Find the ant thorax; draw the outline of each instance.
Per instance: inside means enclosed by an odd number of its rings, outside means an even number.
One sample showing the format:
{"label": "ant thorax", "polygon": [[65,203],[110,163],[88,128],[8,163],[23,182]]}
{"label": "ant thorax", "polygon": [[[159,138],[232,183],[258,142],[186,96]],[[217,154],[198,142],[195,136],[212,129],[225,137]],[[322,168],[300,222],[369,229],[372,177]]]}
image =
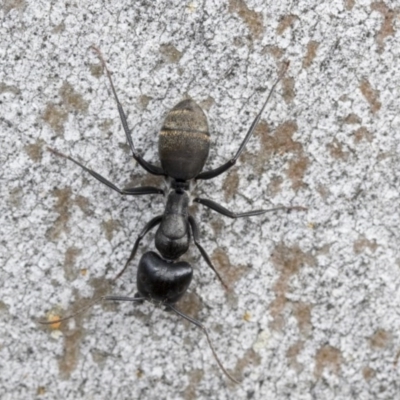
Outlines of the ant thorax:
{"label": "ant thorax", "polygon": [[189,197],[189,208],[193,203],[194,198],[193,193],[197,186],[199,182],[194,179],[187,181],[181,182],[174,179],[170,177],[165,177],[163,183],[164,195],[165,205],[167,202],[171,192],[185,192]]}

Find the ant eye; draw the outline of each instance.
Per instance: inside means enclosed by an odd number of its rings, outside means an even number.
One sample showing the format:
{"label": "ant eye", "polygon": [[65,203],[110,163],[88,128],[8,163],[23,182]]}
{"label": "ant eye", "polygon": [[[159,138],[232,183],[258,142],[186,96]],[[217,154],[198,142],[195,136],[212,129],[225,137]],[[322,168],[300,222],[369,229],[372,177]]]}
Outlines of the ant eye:
{"label": "ant eye", "polygon": [[142,273],[141,273],[139,277],[140,280],[142,280],[140,281],[144,283],[147,282],[148,279],[147,278],[146,274]]}

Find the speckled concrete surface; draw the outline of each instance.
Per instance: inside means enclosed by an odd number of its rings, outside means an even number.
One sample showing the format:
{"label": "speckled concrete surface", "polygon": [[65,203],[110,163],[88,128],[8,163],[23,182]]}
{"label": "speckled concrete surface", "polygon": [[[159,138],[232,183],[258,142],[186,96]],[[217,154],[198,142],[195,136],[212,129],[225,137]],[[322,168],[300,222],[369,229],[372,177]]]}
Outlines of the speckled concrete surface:
{"label": "speckled concrete surface", "polygon": [[[212,1],[70,2],[7,0],[1,4],[0,133],[0,209],[0,398],[5,399],[301,399],[399,399],[400,316],[399,193],[400,2],[396,1]],[[276,213],[234,221],[200,206],[194,208],[201,225],[201,242],[232,289],[225,292],[193,245],[185,257],[195,268],[195,278],[180,308],[206,325],[222,362],[243,383],[234,386],[218,369],[202,332],[151,304],[100,304],[53,330],[37,324],[50,314],[68,315],[102,294],[134,295],[138,257],[147,249],[154,249],[154,234],[149,234],[127,272],[112,286],[110,281],[124,264],[138,234],[147,221],[163,211],[163,200],[156,196],[124,198],[100,184],[71,163],[46,151],[48,145],[77,158],[121,187],[163,184],[143,171],[131,158],[113,98],[96,56],[88,47],[99,45],[113,75],[118,94],[127,113],[135,144],[147,160],[157,163],[157,133],[167,112],[183,98],[192,97],[208,115],[213,144],[206,168],[217,167],[233,155],[286,60],[291,65],[272,98],[255,135],[237,165],[229,173],[198,186],[196,194],[213,199],[235,211],[289,205],[307,206],[307,212]]]}

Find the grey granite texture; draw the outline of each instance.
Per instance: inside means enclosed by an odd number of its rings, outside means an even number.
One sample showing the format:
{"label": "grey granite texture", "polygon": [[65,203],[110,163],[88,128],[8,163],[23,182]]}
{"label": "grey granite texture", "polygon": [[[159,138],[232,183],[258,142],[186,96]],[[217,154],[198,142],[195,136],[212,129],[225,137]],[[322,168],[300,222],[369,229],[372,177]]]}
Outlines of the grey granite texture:
{"label": "grey granite texture", "polygon": [[[80,1],[6,0],[0,4],[0,243],[0,399],[22,399],[298,399],[399,399],[400,316],[399,191],[400,110],[400,1],[284,1],[240,0],[148,1]],[[209,118],[212,146],[206,169],[221,165],[235,153],[285,61],[291,65],[271,99],[256,132],[236,166],[222,177],[200,183],[192,194],[214,199],[234,211],[295,205],[307,207],[307,211],[276,212],[246,219],[231,220],[201,206],[192,207],[201,226],[201,242],[231,289],[225,292],[193,244],[185,257],[195,268],[193,284],[179,307],[206,325],[223,365],[243,382],[236,386],[222,375],[201,331],[153,304],[101,303],[52,330],[37,323],[54,315],[69,315],[99,295],[109,294],[134,295],[136,282],[136,267],[141,254],[154,248],[154,233],[148,234],[126,273],[113,285],[111,280],[124,264],[142,227],[154,216],[163,212],[164,202],[160,196],[122,197],[99,183],[74,164],[47,151],[47,145],[77,158],[119,186],[163,185],[162,180],[149,176],[132,160],[108,82],[90,45],[99,46],[113,75],[116,90],[127,113],[134,143],[148,161],[158,163],[157,133],[168,110],[184,98],[192,98],[202,106]]]}

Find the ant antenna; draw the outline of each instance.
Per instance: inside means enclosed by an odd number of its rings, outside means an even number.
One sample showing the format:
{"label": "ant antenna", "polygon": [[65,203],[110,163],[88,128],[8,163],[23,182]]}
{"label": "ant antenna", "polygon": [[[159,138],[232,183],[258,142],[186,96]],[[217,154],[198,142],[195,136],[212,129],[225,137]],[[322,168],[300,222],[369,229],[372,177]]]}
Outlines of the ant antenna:
{"label": "ant antenna", "polygon": [[[206,336],[208,343],[216,361],[220,368],[227,377],[236,384],[242,383],[236,379],[230,374],[228,372],[224,367],[219,359],[213,346],[207,330],[200,322],[195,319],[190,317],[179,310],[175,306],[171,304],[166,304],[167,309],[171,309],[173,311],[178,315],[198,327],[203,331]],[[105,296],[102,298],[106,300],[121,301],[142,301],[146,299],[139,297],[117,296]]]}
{"label": "ant antenna", "polygon": [[214,356],[214,357],[220,368],[227,377],[232,381],[237,384],[238,384],[242,383],[236,379],[230,374],[228,372],[224,367],[219,359],[213,346],[207,330],[204,325],[203,325],[197,320],[188,316],[176,308],[175,307],[174,305],[169,304],[166,306],[172,310],[178,315],[190,322],[198,327],[203,331],[206,336],[209,346]]}
{"label": "ant antenna", "polygon": [[[95,299],[87,305],[76,312],[70,315],[56,320],[48,321],[39,321],[40,324],[45,325],[51,325],[59,323],[72,318],[82,313],[90,308],[100,301],[106,300],[109,301],[117,301],[142,302],[146,300],[145,298],[141,297],[117,296],[102,296]],[[228,372],[222,364],[213,346],[207,330],[199,321],[185,314],[179,310],[172,304],[167,304],[167,309],[171,309],[173,311],[178,315],[184,319],[195,325],[203,331],[206,336],[209,346],[213,354],[216,361],[220,368],[227,377],[236,384],[240,384],[241,383],[230,374]]]}
{"label": "ant antenna", "polygon": [[97,53],[97,55],[99,58],[103,68],[105,70],[110,83],[111,88],[116,102],[119,107],[120,103],[114,86],[113,81],[111,77],[111,74],[109,70],[101,52],[99,48],[94,45],[91,45],[90,47],[93,51]]}
{"label": "ant antenna", "polygon": [[286,61],[283,66],[275,82],[272,86],[266,99],[261,109],[257,115],[250,128],[245,138],[235,156],[234,158],[235,162],[239,157],[243,151],[253,134],[270,99],[274,92],[276,87],[286,73],[289,67],[290,63],[289,61]]}
{"label": "ant antenna", "polygon": [[77,315],[81,314],[93,306],[100,301],[104,300],[129,301],[134,301],[141,302],[145,300],[145,298],[139,297],[130,298],[121,296],[102,296],[95,299],[87,305],[83,307],[74,313],[65,317],[58,319],[50,321],[39,321],[40,324],[45,325],[51,325],[59,323],[72,318],[76,316]]}

